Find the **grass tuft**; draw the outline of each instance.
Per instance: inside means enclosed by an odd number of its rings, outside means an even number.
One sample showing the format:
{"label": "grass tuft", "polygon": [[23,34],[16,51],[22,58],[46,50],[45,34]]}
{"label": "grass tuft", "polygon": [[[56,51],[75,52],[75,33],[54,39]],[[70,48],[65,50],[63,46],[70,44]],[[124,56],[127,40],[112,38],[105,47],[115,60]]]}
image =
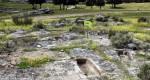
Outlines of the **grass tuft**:
{"label": "grass tuft", "polygon": [[54,61],[54,59],[49,57],[50,56],[44,55],[42,56],[41,56],[34,58],[23,57],[21,58],[21,62],[17,65],[19,68],[24,69],[32,67],[38,67],[42,66],[42,65],[47,63],[48,62]]}

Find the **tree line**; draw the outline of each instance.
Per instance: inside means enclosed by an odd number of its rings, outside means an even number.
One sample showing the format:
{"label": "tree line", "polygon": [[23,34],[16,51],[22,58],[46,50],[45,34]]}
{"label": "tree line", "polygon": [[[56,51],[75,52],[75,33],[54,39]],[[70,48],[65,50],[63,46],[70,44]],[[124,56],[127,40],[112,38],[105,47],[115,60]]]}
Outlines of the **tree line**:
{"label": "tree line", "polygon": [[[60,6],[60,10],[66,10],[69,5],[74,5],[75,6],[81,3],[87,5],[85,6],[90,6],[92,8],[93,6],[97,6],[101,9],[104,5],[105,6],[106,3],[111,4],[112,4],[112,7],[115,8],[116,8],[117,3],[118,4],[122,4],[124,2],[150,2],[150,0],[52,0],[52,3],[55,5],[59,5]],[[35,4],[39,4],[41,9],[42,4],[47,2],[45,1],[47,0],[28,0],[28,3],[32,4],[33,8],[33,9],[37,9],[36,8]]]}
{"label": "tree line", "polygon": [[[101,7],[105,6],[106,1],[104,1],[106,0],[52,0],[52,3],[55,5],[59,5],[61,10],[63,10],[68,9],[66,8],[70,5],[72,5],[76,6],[78,4],[82,3],[86,5],[87,6],[92,6],[90,7],[96,6],[100,7],[101,10]],[[36,8],[35,5],[35,4],[39,4],[41,9],[42,4],[47,2],[45,1],[47,0],[28,0],[28,3],[31,4],[32,4],[34,10]],[[116,4],[118,4],[122,3],[122,0],[109,0],[106,2],[108,2],[114,5],[113,7],[115,8],[116,6]]]}
{"label": "tree line", "polygon": [[59,8],[65,10],[69,5],[73,5],[76,6],[76,5],[81,3],[85,3],[86,6],[92,6],[90,7],[95,6],[99,6],[101,8],[103,6],[105,6],[105,1],[103,0],[53,0],[53,4],[58,5],[61,7]]}

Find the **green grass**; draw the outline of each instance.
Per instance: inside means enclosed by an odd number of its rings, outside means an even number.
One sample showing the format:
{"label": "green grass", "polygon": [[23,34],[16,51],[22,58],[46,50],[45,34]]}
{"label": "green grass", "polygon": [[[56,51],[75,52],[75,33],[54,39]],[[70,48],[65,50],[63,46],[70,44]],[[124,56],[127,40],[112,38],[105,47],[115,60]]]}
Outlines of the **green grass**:
{"label": "green grass", "polygon": [[0,42],[4,42],[10,40],[12,38],[7,36],[8,35],[0,35]]}
{"label": "green grass", "polygon": [[112,61],[112,57],[109,56],[105,53],[104,52],[100,46],[96,48],[95,51],[99,56],[103,58],[103,60],[110,61]]}
{"label": "green grass", "polygon": [[150,55],[146,55],[150,53],[146,52],[148,53],[139,51],[135,56],[136,58],[140,58],[142,60],[150,60]]}
{"label": "green grass", "polygon": [[35,48],[27,48],[23,49],[24,52],[28,52],[37,51],[37,49]]}
{"label": "green grass", "polygon": [[23,30],[28,31],[32,30],[32,25],[16,25],[10,20],[6,20],[8,21],[0,21],[0,31],[9,32],[10,31],[11,32],[22,29]]}
{"label": "green grass", "polygon": [[37,57],[35,58],[36,57],[33,58],[23,57],[19,60],[21,60],[19,64],[17,64],[18,67],[23,69],[33,67],[38,67],[42,66],[42,65],[47,63],[48,62],[54,61],[54,59],[47,56],[48,55],[45,55]]}
{"label": "green grass", "polygon": [[66,46],[56,47],[49,50],[56,51],[63,51],[67,53],[71,52],[69,51],[75,48],[84,48],[86,46],[80,45],[69,45],[71,46]]}
{"label": "green grass", "polygon": [[134,36],[134,37],[138,39],[146,42],[150,42],[150,34],[139,33],[135,33]]}
{"label": "green grass", "polygon": [[125,64],[118,60],[113,60],[110,62],[112,62],[118,66],[118,68],[122,70],[124,74],[123,76],[123,80],[135,80],[135,78],[129,74],[129,73],[125,65],[123,65]]}
{"label": "green grass", "polygon": [[75,48],[80,48],[87,49],[95,51],[97,50],[98,46],[96,43],[96,42],[93,41],[88,39],[84,39],[84,41],[83,42],[77,41],[72,41],[70,44],[66,45],[66,44],[61,46],[50,49],[50,50],[55,51],[65,51],[67,53],[71,52],[69,51]]}
{"label": "green grass", "polygon": [[119,32],[128,32],[141,33],[150,33],[150,31],[148,30],[146,30],[140,27],[134,26],[136,25],[130,24],[132,25],[125,25],[117,26],[113,26],[109,29],[112,31]]}

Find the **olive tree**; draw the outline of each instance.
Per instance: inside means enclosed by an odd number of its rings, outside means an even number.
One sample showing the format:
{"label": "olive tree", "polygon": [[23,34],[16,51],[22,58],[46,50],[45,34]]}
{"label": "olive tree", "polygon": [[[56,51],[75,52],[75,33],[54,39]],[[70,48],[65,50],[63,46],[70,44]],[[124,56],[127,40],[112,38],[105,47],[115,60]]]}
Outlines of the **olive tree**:
{"label": "olive tree", "polygon": [[46,0],[28,0],[28,3],[31,4],[32,4],[34,10],[35,8],[36,10],[35,4],[39,4],[41,9],[43,3],[46,3]]}

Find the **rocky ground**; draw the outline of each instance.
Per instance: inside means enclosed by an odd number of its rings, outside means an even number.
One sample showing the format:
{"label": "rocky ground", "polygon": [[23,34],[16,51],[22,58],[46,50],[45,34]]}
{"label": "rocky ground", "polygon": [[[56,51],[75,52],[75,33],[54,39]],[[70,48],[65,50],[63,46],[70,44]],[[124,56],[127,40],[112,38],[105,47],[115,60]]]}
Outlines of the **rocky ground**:
{"label": "rocky ground", "polygon": [[[10,36],[17,40],[16,44],[11,43],[10,41],[11,48],[13,48],[17,45],[21,46],[16,50],[10,53],[5,52],[0,54],[0,80],[125,80],[127,79],[132,80],[136,80],[138,79],[136,75],[139,71],[139,67],[145,62],[150,64],[149,60],[144,61],[142,58],[138,58],[135,56],[139,50],[135,51],[136,50],[129,49],[127,50],[129,54],[130,55],[118,55],[117,49],[112,46],[112,43],[107,33],[96,34],[89,34],[88,37],[83,34],[78,33],[74,32],[67,32],[63,33],[56,37],[51,36],[51,32],[42,29],[38,31],[28,32],[22,30],[18,30],[14,32],[7,35]],[[22,56],[23,57],[31,59],[44,57],[42,56],[47,56],[53,59],[53,61],[49,61],[39,67],[31,67],[24,69],[23,69],[18,66],[17,65],[22,62],[21,61]],[[92,40],[92,42],[96,43],[96,47],[101,47],[101,49],[93,50],[95,49],[91,49],[90,50],[91,46],[88,42]],[[88,69],[85,71],[80,67],[84,67]],[[82,62],[82,59],[84,59],[88,62]],[[118,24],[114,24],[114,25],[118,25],[121,23],[116,23]],[[79,61],[78,63],[78,59],[80,60],[81,58],[81,62]]]}

